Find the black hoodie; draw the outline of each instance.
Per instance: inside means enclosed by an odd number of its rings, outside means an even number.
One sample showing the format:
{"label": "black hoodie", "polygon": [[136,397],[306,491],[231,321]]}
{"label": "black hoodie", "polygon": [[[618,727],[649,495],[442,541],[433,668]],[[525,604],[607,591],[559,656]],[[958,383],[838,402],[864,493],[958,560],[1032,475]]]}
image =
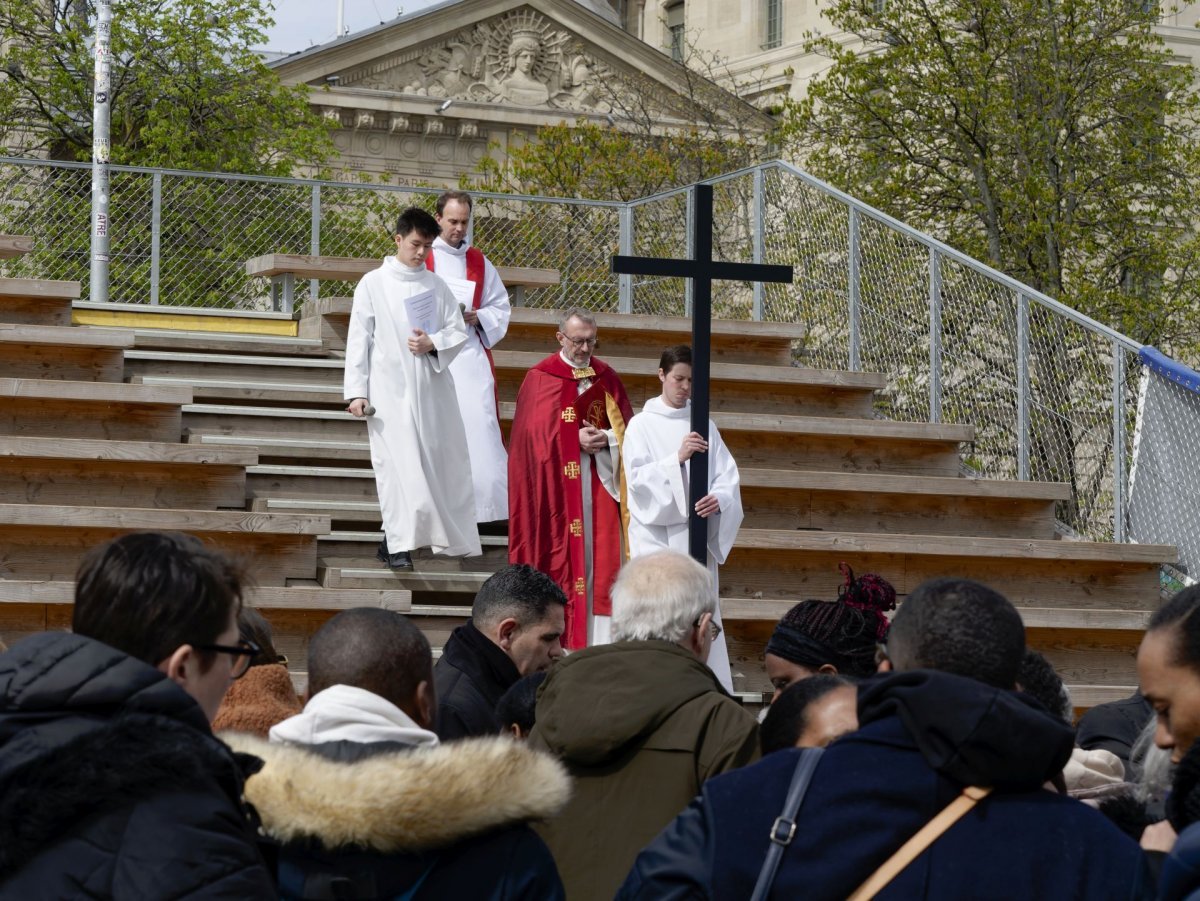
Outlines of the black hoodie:
{"label": "black hoodie", "polygon": [[275,888],[258,851],[240,799],[244,763],[212,735],[206,717],[193,699],[156,669],[98,641],[67,633],[42,633],[22,641],[0,656],[0,898],[273,898]]}

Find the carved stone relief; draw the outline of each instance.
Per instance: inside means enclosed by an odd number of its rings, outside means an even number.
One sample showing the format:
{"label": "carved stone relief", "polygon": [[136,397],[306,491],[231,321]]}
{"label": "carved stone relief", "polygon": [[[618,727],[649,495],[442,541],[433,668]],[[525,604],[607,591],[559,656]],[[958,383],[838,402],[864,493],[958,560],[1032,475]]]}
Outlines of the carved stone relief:
{"label": "carved stone relief", "polygon": [[609,90],[621,83],[620,75],[588,52],[576,37],[534,10],[522,8],[457,31],[435,46],[409,50],[374,62],[344,76],[342,84],[437,98],[450,98],[496,103],[528,108],[545,107],[583,112],[611,112],[611,105],[606,99]]}

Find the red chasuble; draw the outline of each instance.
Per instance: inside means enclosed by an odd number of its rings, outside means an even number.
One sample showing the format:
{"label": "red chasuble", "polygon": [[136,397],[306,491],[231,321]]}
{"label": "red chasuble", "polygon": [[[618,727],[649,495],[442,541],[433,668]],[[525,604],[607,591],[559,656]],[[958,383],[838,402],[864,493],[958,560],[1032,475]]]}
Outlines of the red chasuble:
{"label": "red chasuble", "polygon": [[[509,442],[509,562],[528,564],[552,577],[567,596],[565,645],[574,650],[587,645],[587,603],[579,431],[584,423],[615,431],[619,445],[633,412],[622,384],[613,369],[593,356],[589,370],[574,370],[556,353],[529,370],[519,392]],[[593,614],[611,616],[610,590],[624,555],[625,512],[604,487],[593,464],[591,468],[593,524]],[[593,381],[583,394],[576,393],[578,372],[587,372]],[[624,480],[621,476],[621,493],[624,498]]]}

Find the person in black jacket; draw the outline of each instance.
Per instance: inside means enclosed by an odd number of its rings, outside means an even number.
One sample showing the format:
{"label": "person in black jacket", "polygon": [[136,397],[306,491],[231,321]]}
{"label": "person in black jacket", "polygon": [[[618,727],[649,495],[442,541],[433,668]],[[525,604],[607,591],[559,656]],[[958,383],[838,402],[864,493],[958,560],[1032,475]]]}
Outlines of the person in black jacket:
{"label": "person in black jacket", "polygon": [[434,670],[438,700],[437,735],[445,741],[471,736],[494,735],[503,728],[495,711],[500,697],[523,675],[546,670],[563,654],[561,639],[565,626],[565,596],[556,583],[544,574],[528,565],[510,565],[491,576],[482,586],[475,599],[470,620],[453,631]]}
{"label": "person in black jacket", "polygon": [[[1153,884],[1141,849],[1094,809],[1043,786],[1060,773],[1072,753],[1073,729],[1014,688],[1024,649],[1024,628],[1018,612],[1005,598],[975,581],[939,579],[917,586],[893,618],[880,675],[859,683],[859,730],[829,745],[818,761],[773,885],[773,898],[844,899],[970,785],[993,789],[878,892],[878,899],[1001,899],[1020,898],[1133,899],[1153,897]],[[699,797],[642,851],[617,897],[621,899],[743,898],[751,896],[801,750],[771,753],[759,763],[705,782]]]}
{"label": "person in black jacket", "polygon": [[431,648],[419,629],[399,613],[376,608],[357,608],[339,613],[316,633],[309,648],[309,699],[303,712],[271,728],[269,744],[251,736],[227,736],[231,744],[266,761],[261,771],[247,779],[246,795],[261,817],[264,832],[279,843],[279,886],[282,899],[462,898],[483,901],[558,901],[564,894],[553,857],[526,821],[556,814],[566,802],[570,784],[564,768],[552,758],[508,737],[473,738],[443,746],[428,728],[434,713]]}
{"label": "person in black jacket", "polygon": [[73,622],[75,633],[50,632],[28,637],[0,656],[0,898],[272,898],[275,892],[241,799],[244,769],[257,762],[240,759],[212,735],[209,724],[232,678],[243,672],[254,649],[239,645],[236,617],[241,601],[240,573],[230,561],[191,536],[175,533],[134,533],[91,551],[78,572]]}

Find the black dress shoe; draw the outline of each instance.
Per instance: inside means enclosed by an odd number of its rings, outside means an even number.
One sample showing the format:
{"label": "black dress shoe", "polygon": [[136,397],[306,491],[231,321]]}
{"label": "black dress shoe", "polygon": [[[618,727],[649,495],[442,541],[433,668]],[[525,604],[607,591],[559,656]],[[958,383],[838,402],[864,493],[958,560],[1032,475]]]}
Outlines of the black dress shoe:
{"label": "black dress shoe", "polygon": [[394,553],[390,553],[385,539],[380,542],[377,549],[376,558],[387,565],[391,570],[410,570],[414,569],[411,557],[411,553],[407,551],[402,551]]}
{"label": "black dress shoe", "polygon": [[397,552],[389,554],[386,563],[389,568],[393,570],[413,570],[413,564],[410,552],[406,551]]}

